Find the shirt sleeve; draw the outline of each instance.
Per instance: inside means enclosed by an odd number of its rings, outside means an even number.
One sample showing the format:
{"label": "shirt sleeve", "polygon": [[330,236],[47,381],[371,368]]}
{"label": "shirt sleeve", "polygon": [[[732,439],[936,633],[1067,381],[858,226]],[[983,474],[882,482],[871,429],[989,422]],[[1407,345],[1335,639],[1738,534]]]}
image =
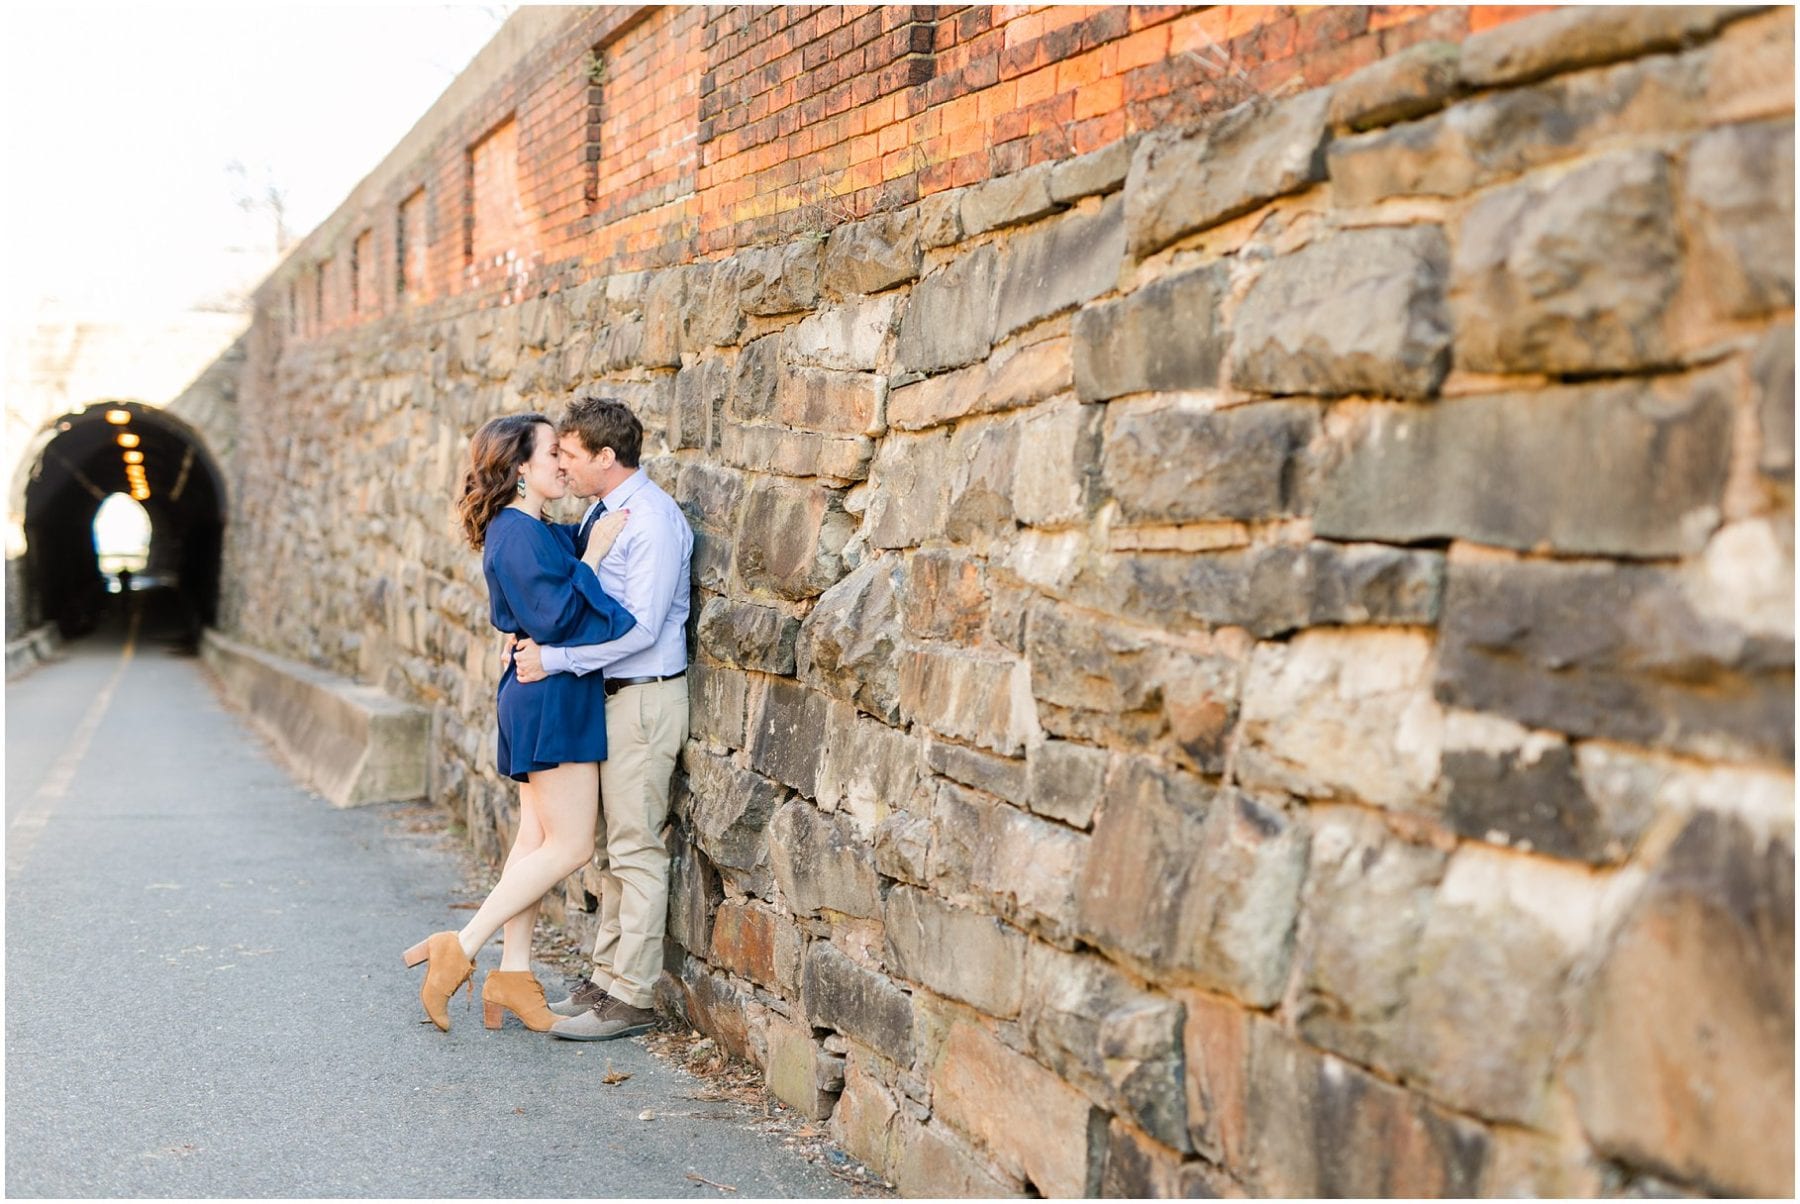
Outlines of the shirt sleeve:
{"label": "shirt sleeve", "polygon": [[628,633],[635,621],[631,613],[605,593],[592,569],[568,552],[561,537],[550,531],[509,533],[495,550],[496,580],[524,633],[540,644],[602,643]]}
{"label": "shirt sleeve", "polygon": [[546,647],[541,651],[545,672],[567,671],[580,675],[604,669],[622,659],[652,646],[670,611],[680,582],[680,532],[671,529],[669,516],[661,516],[656,532],[645,531],[625,549],[624,584],[620,601],[637,622],[629,631],[607,641],[560,647]]}

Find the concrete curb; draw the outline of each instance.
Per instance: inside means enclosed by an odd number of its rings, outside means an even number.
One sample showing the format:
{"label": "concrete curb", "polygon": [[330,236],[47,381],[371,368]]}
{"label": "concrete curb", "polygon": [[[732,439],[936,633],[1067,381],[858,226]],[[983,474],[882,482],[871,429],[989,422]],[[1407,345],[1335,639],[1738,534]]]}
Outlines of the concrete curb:
{"label": "concrete curb", "polygon": [[279,747],[300,776],[337,808],[425,797],[429,715],[423,708],[399,702],[375,687],[366,686],[239,642],[208,628],[202,640],[201,654],[230,696]]}
{"label": "concrete curb", "polygon": [[45,624],[10,642],[6,645],[5,677],[10,681],[53,657],[60,642],[55,624]]}

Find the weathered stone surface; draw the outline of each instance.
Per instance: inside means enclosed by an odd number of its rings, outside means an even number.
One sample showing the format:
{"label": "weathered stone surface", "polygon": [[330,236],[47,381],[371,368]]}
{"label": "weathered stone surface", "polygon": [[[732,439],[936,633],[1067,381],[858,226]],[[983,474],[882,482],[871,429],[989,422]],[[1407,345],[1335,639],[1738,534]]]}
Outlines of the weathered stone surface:
{"label": "weathered stone surface", "polygon": [[690,700],[690,730],[692,738],[731,748],[741,747],[745,739],[747,678],[740,672],[697,661],[689,666]]}
{"label": "weathered stone surface", "polygon": [[1095,401],[1138,392],[1209,388],[1216,386],[1227,343],[1216,312],[1227,287],[1224,269],[1216,264],[1161,278],[1116,301],[1086,307],[1076,314],[1073,325],[1075,385],[1082,400]]}
{"label": "weathered stone surface", "polygon": [[767,1052],[763,1067],[766,1080],[773,1094],[809,1118],[823,1120],[829,1117],[837,1099],[837,1091],[828,1088],[834,1077],[841,1074],[841,1061],[826,1053],[806,1027],[770,1013],[767,1030]]}
{"label": "weathered stone surface", "polygon": [[1715,370],[1699,375],[1446,400],[1427,407],[1370,407],[1350,416],[1346,448],[1323,470],[1314,527],[1324,537],[1392,541],[1457,538],[1525,550],[1649,557],[1698,552],[1718,524],[1730,463],[1733,377]]}
{"label": "weathered stone surface", "polygon": [[991,916],[948,905],[928,893],[909,887],[895,887],[888,895],[885,914],[886,954],[896,974],[942,995],[967,1003],[990,1015],[1002,1018],[1017,1016],[1023,1000],[1027,940],[1023,934]]}
{"label": "weathered stone surface", "polygon": [[1570,1077],[1584,1127],[1604,1154],[1722,1194],[1784,1197],[1793,1193],[1794,939],[1794,859],[1791,829],[1759,835],[1739,819],[1702,813],[1690,820],[1636,902],[1601,966],[1581,1012],[1582,1036]]}
{"label": "weathered stone surface", "polygon": [[694,461],[682,463],[674,495],[690,522],[696,528],[728,535],[734,530],[744,491],[744,477],[739,472]]}
{"label": "weathered stone surface", "polygon": [[768,335],[746,344],[738,356],[726,410],[729,415],[743,421],[772,420],[776,417],[779,392],[783,372],[780,358],[783,335]]}
{"label": "weathered stone surface", "polygon": [[828,719],[829,738],[817,783],[817,799],[822,809],[842,811],[862,833],[870,833],[894,810],[905,807],[920,776],[920,748],[918,742],[902,732],[874,720],[859,717],[846,705]]}
{"label": "weathered stone surface", "polygon": [[1478,371],[1567,373],[1629,371],[1670,363],[1675,356],[1664,318],[1682,274],[1682,247],[1673,212],[1672,173],[1665,157],[1656,151],[1632,149],[1598,157],[1552,182],[1531,181],[1485,194],[1470,207],[1458,227],[1450,286],[1459,365]]}
{"label": "weathered stone surface", "polygon": [[1760,635],[1698,605],[1691,581],[1665,568],[1629,565],[1471,562],[1450,565],[1436,680],[1436,696],[1447,704],[1502,714],[1524,725],[1729,758],[1748,755],[1793,758],[1792,637]]}
{"label": "weathered stone surface", "polygon": [[1691,228],[1697,235],[1696,256],[1707,267],[1700,279],[1718,313],[1730,318],[1751,318],[1794,306],[1794,149],[1792,118],[1785,121],[1723,127],[1696,138],[1687,155],[1683,190]]}
{"label": "weathered stone surface", "polygon": [[1139,1199],[1162,1198],[1229,1198],[1228,1178],[1202,1163],[1183,1160],[1180,1153],[1155,1140],[1128,1122],[1115,1118],[1108,1127],[1105,1162],[1098,1195],[1105,1198]]}
{"label": "weathered stone surface", "polygon": [[946,783],[940,787],[933,809],[934,827],[928,865],[930,881],[937,893],[955,903],[968,903],[997,913],[1016,925],[1063,941],[1075,931],[1076,889],[1089,844],[1084,835]]}
{"label": "weathered stone surface", "polygon": [[1016,755],[1038,736],[1038,721],[1030,690],[1031,673],[1026,662],[920,647],[901,653],[899,713],[909,721],[925,724],[942,734],[1008,755]]}
{"label": "weathered stone surface", "polygon": [[1434,1108],[1417,1097],[1294,1040],[1269,1021],[1252,1023],[1246,1131],[1259,1194],[1269,1196],[1328,1197],[1469,1197],[1476,1192],[1492,1140],[1480,1125]]}
{"label": "weathered stone surface", "polygon": [[803,936],[792,920],[762,905],[727,900],[718,907],[713,922],[710,959],[713,964],[782,993],[791,995],[800,989]]}
{"label": "weathered stone surface", "polygon": [[682,949],[704,956],[711,947],[713,936],[713,910],[722,898],[718,874],[697,849],[685,839],[673,839],[669,841],[670,867],[668,934]]}
{"label": "weathered stone surface", "polygon": [[807,1020],[813,1027],[831,1027],[864,1044],[901,1065],[909,1065],[913,1057],[913,1010],[911,997],[892,980],[857,963],[829,941],[815,940],[808,945],[805,956],[802,1002]]}
{"label": "weathered stone surface", "polygon": [[929,859],[932,831],[929,815],[917,815],[904,811],[895,811],[878,824],[872,836],[876,869],[882,875],[915,885],[926,885],[929,880]]}
{"label": "weathered stone surface", "polygon": [[1270,262],[1253,286],[1235,316],[1231,363],[1232,383],[1239,388],[1279,394],[1299,393],[1329,396],[1363,392],[1421,399],[1433,395],[1450,366],[1451,323],[1444,299],[1444,275],[1450,255],[1441,230],[1433,225],[1402,228],[1374,228],[1342,232]]}
{"label": "weathered stone surface", "polygon": [[731,378],[724,364],[717,360],[701,360],[676,374],[674,407],[668,440],[670,448],[707,448],[716,442],[722,427],[722,412]]}
{"label": "weathered stone surface", "polygon": [[803,915],[823,909],[869,918],[879,918],[882,910],[871,850],[845,822],[823,814],[804,801],[794,801],[781,808],[770,822],[768,847],[774,877],[793,912]]}
{"label": "weathered stone surface", "polygon": [[834,1142],[877,1174],[892,1179],[895,1174],[900,1103],[895,1091],[870,1064],[875,1060],[853,1047],[846,1060],[843,1090],[831,1117],[830,1130]]}
{"label": "weathered stone surface", "polygon": [[1419,43],[1361,69],[1334,85],[1327,118],[1332,125],[1362,131],[1419,117],[1437,110],[1454,99],[1460,89],[1459,65],[1460,46],[1453,42],[1434,41]]}
{"label": "weathered stone surface", "polygon": [[789,426],[841,435],[878,435],[885,432],[884,406],[887,384],[885,378],[874,374],[797,366],[783,371],[777,397],[776,419]]}
{"label": "weathered stone surface", "polygon": [[961,206],[961,224],[965,236],[972,236],[1005,226],[1032,220],[1055,211],[1058,205],[1050,196],[1049,183],[1055,164],[1042,163],[1008,175],[991,179],[969,189],[963,196]]}
{"label": "weathered stone surface", "polygon": [[702,608],[698,622],[699,646],[717,660],[736,667],[791,676],[795,671],[795,645],[800,629],[800,621],[771,608],[715,596]]}
{"label": "weathered stone surface", "polygon": [[767,889],[768,847],[764,832],[776,810],[790,794],[781,784],[732,765],[728,759],[700,752],[691,744],[682,755],[692,794],[690,819],[696,844],[722,870],[734,871],[759,892]]}
{"label": "weathered stone surface", "polygon": [[978,248],[923,278],[913,290],[900,325],[894,361],[897,372],[931,372],[962,366],[987,357],[995,329],[995,293],[998,253],[991,244]]}
{"label": "weathered stone surface", "polygon": [[1216,791],[1196,779],[1136,758],[1127,760],[1109,782],[1107,804],[1096,821],[1092,846],[1078,888],[1080,930],[1092,943],[1165,976],[1174,975],[1264,1007],[1274,1003],[1285,981],[1307,849],[1306,830],[1281,814],[1235,791]]}
{"label": "weathered stone surface", "polygon": [[709,346],[723,346],[733,344],[744,327],[744,314],[739,293],[744,268],[737,258],[729,258],[712,262],[687,265],[689,277],[683,315],[685,326],[682,350],[697,350]]}
{"label": "weathered stone surface", "polygon": [[732,466],[757,472],[774,472],[784,476],[820,478],[831,484],[846,484],[866,478],[874,451],[874,441],[861,435],[841,436],[783,427],[746,426],[730,423],[724,429],[719,456]]}
{"label": "weathered stone surface", "polygon": [[1101,799],[1110,756],[1105,750],[1061,740],[1046,740],[1028,753],[1027,804],[1031,811],[1083,829],[1090,827],[1093,815]]}
{"label": "weathered stone surface", "polygon": [[1174,991],[1185,1012],[1182,1039],[1186,1093],[1186,1111],[1192,1148],[1217,1163],[1233,1167],[1245,1167],[1251,1012],[1220,996],[1196,990]]}
{"label": "weathered stone surface", "polygon": [[958,550],[919,550],[908,559],[901,596],[901,613],[907,633],[923,638],[940,639],[965,645],[978,642],[987,618],[988,595],[984,562]]}
{"label": "weathered stone surface", "polygon": [[1763,473],[1778,480],[1792,481],[1794,465],[1794,411],[1795,405],[1794,326],[1790,323],[1772,329],[1760,341],[1752,362],[1752,373],[1760,439],[1758,465]]}
{"label": "weathered stone surface", "polygon": [[1612,792],[1590,793],[1569,743],[1552,733],[1533,732],[1498,717],[1452,711],[1446,725],[1443,771],[1447,788],[1446,821],[1459,835],[1559,857],[1601,864],[1623,860],[1636,844],[1653,815],[1650,798]]}
{"label": "weathered stone surface", "polygon": [[1472,34],[1464,45],[1459,74],[1469,85],[1482,87],[1523,83],[1562,71],[1678,48],[1711,36],[1722,24],[1755,10],[1755,6],[1575,6],[1537,14]]}
{"label": "weathered stone surface", "polygon": [[773,678],[767,681],[761,708],[750,732],[750,760],[753,768],[810,798],[816,795],[818,770],[825,744],[828,709],[826,697],[792,680]]}
{"label": "weathered stone surface", "polygon": [[919,204],[919,237],[922,248],[928,250],[953,245],[963,237],[960,213],[962,200],[968,191],[965,187],[932,194],[924,199]]}
{"label": "weathered stone surface", "polygon": [[1304,513],[1312,501],[1308,445],[1318,430],[1320,407],[1306,402],[1266,402],[1218,411],[1207,410],[1184,398],[1147,403],[1120,403],[1107,407],[1103,479],[1106,492],[1119,502],[1122,515],[1130,521],[1185,522],[1224,519],[1271,519]]}
{"label": "weathered stone surface", "polygon": [[1140,260],[1180,238],[1246,212],[1270,200],[1300,190],[1324,178],[1322,148],[1327,136],[1328,89],[1318,89],[1272,104],[1259,99],[1241,105],[1193,130],[1147,135],[1135,150],[1125,190],[1131,252]]}
{"label": "weathered stone surface", "polygon": [[746,499],[736,550],[736,571],[746,586],[792,600],[818,596],[841,578],[844,568],[840,552],[857,525],[842,509],[841,496],[829,488],[796,486],[765,479],[752,486]]}
{"label": "weathered stone surface", "polygon": [[985,552],[996,542],[1012,535],[1016,518],[1012,500],[1020,442],[1020,422],[1010,417],[989,421],[958,424],[949,444],[950,486],[942,534],[955,542],[973,544],[978,552]]}
{"label": "weathered stone surface", "polygon": [[921,258],[919,209],[902,210],[835,227],[825,244],[824,283],[828,291],[838,296],[876,293],[918,277]]}
{"label": "weathered stone surface", "polygon": [[1089,1196],[1090,1167],[1099,1167],[1090,1132],[1091,1106],[1077,1092],[1032,1059],[1011,1050],[969,1020],[953,1020],[927,1073],[933,1088],[934,1113],[993,1155],[1005,1171],[1028,1181],[1044,1196]]}
{"label": "weathered stone surface", "polygon": [[1315,542],[1304,546],[1276,545],[1205,555],[1132,554],[1101,557],[1080,569],[1073,593],[1084,605],[1171,627],[1239,625],[1260,639],[1325,624],[1388,625],[1434,624],[1438,618],[1444,575],[1442,552],[1404,550],[1372,544],[1343,545]]}
{"label": "weathered stone surface", "polygon": [[1183,1041],[1184,1010],[1176,1000],[1141,989],[1101,958],[1068,954],[1034,942],[1030,948],[1023,998],[1022,1026],[1031,1050],[1056,1072],[1110,1110],[1121,1113],[1159,1141],[1181,1152],[1191,1151],[1186,1112]]}
{"label": "weathered stone surface", "polygon": [[905,548],[943,534],[948,510],[949,480],[953,466],[949,458],[948,431],[941,431],[918,436],[891,436],[883,440],[871,468],[872,497],[865,520],[872,548]]}
{"label": "weathered stone surface", "polygon": [[1101,149],[1056,163],[1051,172],[1048,185],[1051,199],[1062,204],[1069,204],[1085,196],[1112,192],[1124,186],[1138,138],[1128,137],[1118,140]]}
{"label": "weathered stone surface", "polygon": [[872,558],[824,593],[803,624],[798,649],[798,672],[803,680],[890,723],[898,718],[900,687],[895,661],[898,647],[898,606],[895,580],[898,564]]}
{"label": "weathered stone surface", "polygon": [[1402,1026],[1399,1073],[1430,1094],[1469,1114],[1530,1125],[1539,1119],[1563,1025],[1569,971],[1593,940],[1601,918],[1601,885],[1586,869],[1464,845],[1452,858],[1417,947],[1417,963]]}
{"label": "weathered stone surface", "polygon": [[996,337],[1002,338],[1037,321],[1075,307],[1117,287],[1125,249],[1124,207],[1122,199],[1113,198],[1091,212],[1077,212],[1009,240],[999,260]]}
{"label": "weathered stone surface", "polygon": [[767,316],[805,311],[812,308],[818,301],[823,246],[818,240],[807,238],[777,247],[751,249],[740,253],[741,273],[739,277],[740,304],[746,315]]}
{"label": "weathered stone surface", "polygon": [[682,314],[689,301],[689,268],[673,267],[652,274],[645,295],[641,342],[633,359],[647,367],[680,367],[685,324]]}
{"label": "weathered stone surface", "polygon": [[1027,769],[1026,762],[1014,758],[1000,757],[961,745],[932,740],[925,747],[925,762],[931,770],[953,780],[986,792],[1017,805],[1025,805]]}
{"label": "weathered stone surface", "polygon": [[795,363],[848,371],[872,371],[877,367],[883,348],[894,327],[900,300],[893,294],[818,311],[788,330],[788,353]]}
{"label": "weathered stone surface", "polygon": [[903,1194],[913,1197],[934,1197],[940,1194],[953,1198],[1008,1198],[1023,1195],[1023,1184],[988,1166],[988,1160],[968,1148],[967,1139],[958,1136],[945,1124],[918,1124],[902,1113],[897,1124],[899,1132],[891,1179]]}
{"label": "weathered stone surface", "polygon": [[1192,766],[1210,774],[1223,771],[1226,744],[1235,723],[1241,666],[1231,657],[1201,655],[1091,615],[1043,601],[1032,609],[1027,639],[1033,695],[1040,701],[1039,718],[1046,731],[1061,736],[1145,746],[1169,734]]}
{"label": "weathered stone surface", "polygon": [[722,975],[708,973],[704,963],[695,957],[683,957],[677,981],[686,1018],[693,1027],[707,1033],[733,1056],[748,1059],[752,1054],[748,1028],[749,992],[733,985]]}
{"label": "weathered stone surface", "polygon": [[1300,1033],[1307,1041],[1364,1064],[1393,1069],[1397,1064],[1405,1020],[1404,1010],[1435,889],[1443,876],[1448,854],[1435,848],[1407,843],[1393,835],[1378,818],[1349,807],[1316,810],[1303,906],[1308,919],[1308,940],[1300,955],[1300,991],[1295,1009]]}
{"label": "weathered stone surface", "polygon": [[984,362],[957,371],[927,378],[891,391],[887,399],[887,419],[893,427],[903,430],[916,430],[934,426],[968,415],[988,413],[1025,406],[1070,390],[1073,386],[1071,343],[1064,337],[1023,346],[1002,348]]}
{"label": "weathered stone surface", "polygon": [[1283,644],[1260,643],[1254,651],[1244,686],[1236,767],[1238,780],[1247,786],[1282,790],[1311,799],[1347,799],[1400,810],[1435,810],[1445,720],[1431,689],[1432,641],[1416,632],[1311,630]]}
{"label": "weathered stone surface", "polygon": [[1070,402],[1036,407],[1021,420],[1018,429],[1018,458],[1013,481],[1012,510],[1018,522],[1031,525],[1054,526],[1084,521],[1093,505],[1101,442],[1102,408]]}

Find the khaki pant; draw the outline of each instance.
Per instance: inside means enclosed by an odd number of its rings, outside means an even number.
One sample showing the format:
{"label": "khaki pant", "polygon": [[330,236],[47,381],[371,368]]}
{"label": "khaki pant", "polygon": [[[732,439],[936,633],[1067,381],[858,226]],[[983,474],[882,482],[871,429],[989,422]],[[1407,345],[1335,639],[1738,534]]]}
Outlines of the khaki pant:
{"label": "khaki pant", "polygon": [[668,817],[673,771],[689,731],[688,679],[684,678],[624,687],[606,699],[608,758],[600,765],[601,801],[597,842],[604,848],[605,864],[601,871],[600,926],[594,949],[593,982],[630,1006],[648,1008],[653,1004],[654,987],[663,967],[663,942],[666,926],[670,859],[662,833]]}

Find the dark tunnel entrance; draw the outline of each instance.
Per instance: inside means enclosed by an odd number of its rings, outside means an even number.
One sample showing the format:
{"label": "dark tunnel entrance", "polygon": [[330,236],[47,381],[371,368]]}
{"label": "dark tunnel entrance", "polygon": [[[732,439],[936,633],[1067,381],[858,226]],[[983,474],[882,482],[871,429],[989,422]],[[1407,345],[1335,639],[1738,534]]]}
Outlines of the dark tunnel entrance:
{"label": "dark tunnel entrance", "polygon": [[92,632],[111,610],[125,602],[111,576],[102,570],[93,525],[104,499],[121,493],[141,503],[150,521],[149,559],[133,583],[134,593],[150,593],[187,639],[197,642],[200,631],[217,620],[225,508],[224,488],[215,463],[196,433],[179,419],[137,403],[102,403],[58,419],[47,443],[28,466],[23,500],[24,562],[8,566],[23,579],[9,583],[9,611],[23,609],[22,621],[9,618],[8,635],[52,621],[66,640]]}

